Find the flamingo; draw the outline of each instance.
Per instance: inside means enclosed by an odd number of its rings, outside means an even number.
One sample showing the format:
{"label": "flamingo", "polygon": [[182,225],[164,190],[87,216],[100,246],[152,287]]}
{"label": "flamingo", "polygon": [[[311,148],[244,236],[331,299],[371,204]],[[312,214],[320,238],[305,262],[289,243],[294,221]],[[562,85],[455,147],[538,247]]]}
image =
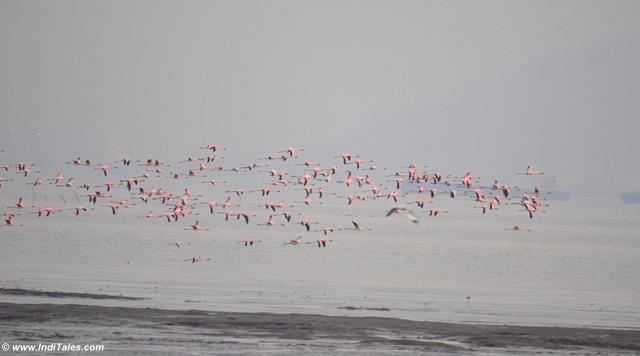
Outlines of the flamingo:
{"label": "flamingo", "polygon": [[51,215],[56,213],[56,209],[55,209],[52,207],[48,207],[46,208],[39,208],[37,212],[38,217],[45,216],[47,217]]}
{"label": "flamingo", "polygon": [[245,190],[243,189],[236,189],[234,190],[226,191],[224,192],[230,193],[234,193],[239,197],[244,194]]}
{"label": "flamingo", "polygon": [[525,173],[515,173],[518,175],[525,175],[529,176],[534,175],[542,175],[545,173],[536,171],[532,165],[528,165]]}
{"label": "flamingo", "polygon": [[307,220],[303,220],[298,223],[303,226],[307,231],[308,233],[310,230],[311,224],[317,224],[317,222],[311,222]]}
{"label": "flamingo", "polygon": [[313,230],[316,231],[322,231],[325,236],[334,231],[334,229],[330,227],[326,227],[328,228],[325,228],[321,230]]}
{"label": "flamingo", "polygon": [[54,179],[49,179],[55,181],[52,184],[56,185],[64,181],[64,176],[62,172],[58,172]]}
{"label": "flamingo", "polygon": [[318,248],[326,248],[326,246],[327,242],[331,242],[334,240],[319,239],[313,242],[307,242],[308,244],[312,243],[316,243]]}
{"label": "flamingo", "polygon": [[335,158],[341,158],[343,160],[343,164],[345,164],[345,165],[349,162],[350,162],[353,157],[359,157],[357,156],[353,156],[349,153],[344,153],[344,154],[340,156],[336,156]]}
{"label": "flamingo", "polygon": [[125,166],[130,166],[130,165],[132,161],[131,159],[127,157],[123,157],[120,161]]}
{"label": "flamingo", "polygon": [[115,215],[117,211],[121,206],[122,205],[116,204],[111,204],[109,207],[111,208],[113,216],[114,215]]}
{"label": "flamingo", "polygon": [[12,181],[14,179],[8,179],[0,176],[0,187],[2,187],[3,183],[8,181]]}
{"label": "flamingo", "polygon": [[189,259],[185,259],[184,261],[190,261],[193,263],[191,264],[197,263],[201,261],[210,261],[211,259],[212,258],[208,258],[204,260],[199,256],[195,256]]}
{"label": "flamingo", "polygon": [[338,196],[341,198],[346,198],[348,201],[348,205],[351,205],[358,197],[354,195],[350,195],[348,196]]}
{"label": "flamingo", "polygon": [[354,179],[353,181],[353,176],[351,172],[352,171],[347,171],[348,175],[346,180],[345,182],[348,187],[351,187],[349,186],[353,185]]}
{"label": "flamingo", "polygon": [[215,152],[221,150],[226,150],[226,148],[217,145],[211,144],[206,145],[208,146],[202,147],[200,148],[203,149],[210,150],[213,152]]}
{"label": "flamingo", "polygon": [[301,244],[302,241],[301,241],[303,237],[301,236],[300,236],[295,239],[290,240],[290,241],[285,243],[285,245],[297,245]]}
{"label": "flamingo", "polygon": [[516,225],[515,225],[511,228],[506,228],[505,230],[520,232],[523,231],[529,232],[533,230],[527,229],[522,229],[520,226]]}
{"label": "flamingo", "polygon": [[273,215],[269,215],[269,216],[268,220],[265,223],[261,224],[257,224],[260,226],[266,226],[270,227],[277,226],[284,226],[284,224],[277,224],[275,223]]}
{"label": "flamingo", "polygon": [[22,197],[20,197],[17,204],[16,205],[17,208],[19,209],[23,209],[25,206],[24,202]]}
{"label": "flamingo", "polygon": [[13,220],[13,215],[10,215],[4,220],[5,222],[4,226],[11,227],[21,227],[25,226],[23,224],[17,225]]}
{"label": "flamingo", "polygon": [[[365,162],[364,160],[360,159],[359,159],[352,162],[344,162],[344,164],[354,164],[356,165],[356,169],[360,169],[360,168]],[[368,161],[371,163],[374,161]]]}
{"label": "flamingo", "polygon": [[209,183],[213,185],[214,186],[215,186],[222,183],[227,183],[226,181],[222,181],[214,179],[212,179],[212,180],[204,182],[202,183]]}
{"label": "flamingo", "polygon": [[100,169],[103,172],[104,176],[107,176],[111,168],[110,166],[105,164],[98,168],[96,169]]}
{"label": "flamingo", "polygon": [[246,213],[245,213],[242,212],[237,214],[237,219],[243,218],[245,220],[246,224],[249,224],[249,220],[250,216],[253,217],[255,217],[255,215],[249,215]]}
{"label": "flamingo", "polygon": [[418,207],[423,208],[424,208],[424,204],[425,204],[424,200],[420,199],[419,199],[414,202],[408,203],[409,204],[416,204]]}
{"label": "flamingo", "polygon": [[267,187],[263,187],[263,188],[256,190],[252,190],[248,192],[261,192],[261,196],[267,196],[271,193],[271,189]]}
{"label": "flamingo", "polygon": [[429,216],[433,216],[434,217],[438,215],[440,213],[448,213],[448,211],[440,211],[440,210],[436,208],[433,208],[429,210]]}
{"label": "flamingo", "polygon": [[223,209],[227,209],[232,206],[232,199],[231,197],[227,197],[227,198],[223,204],[222,207]]}
{"label": "flamingo", "polygon": [[295,214],[291,213],[285,211],[285,212],[278,214],[274,214],[277,215],[283,215],[287,221],[288,222],[290,222],[292,218],[293,215],[302,215],[299,213]]}
{"label": "flamingo", "polygon": [[88,209],[84,207],[76,207],[75,209],[74,207],[75,213],[76,216],[80,215],[80,214],[85,212],[89,210]]}
{"label": "flamingo", "polygon": [[201,231],[209,231],[209,229],[201,230],[201,227],[198,220],[197,219],[193,225],[190,225],[190,229],[186,229],[184,230]]}
{"label": "flamingo", "polygon": [[462,180],[462,184],[468,188],[471,188],[472,184],[473,177],[468,171],[463,178]]}
{"label": "flamingo", "polygon": [[[358,232],[363,230],[360,224],[355,221],[353,221],[351,222],[354,227],[352,229],[348,228],[343,228],[346,230],[352,230]],[[373,231],[373,229],[369,228],[370,229],[366,229],[366,231]]]}
{"label": "flamingo", "polygon": [[387,194],[387,199],[393,199],[395,203],[396,202],[397,202],[399,197],[399,193],[397,192],[391,192]]}
{"label": "flamingo", "polygon": [[[303,200],[304,201],[295,201],[295,203],[299,203],[301,202],[308,206],[312,205],[313,201],[314,200],[310,197],[308,197]],[[323,203],[321,202],[316,203],[322,205]]]}
{"label": "flamingo", "polygon": [[214,213],[214,209],[218,206],[217,205],[216,201],[212,201],[208,203],[209,208],[210,212],[210,214],[213,214]]}

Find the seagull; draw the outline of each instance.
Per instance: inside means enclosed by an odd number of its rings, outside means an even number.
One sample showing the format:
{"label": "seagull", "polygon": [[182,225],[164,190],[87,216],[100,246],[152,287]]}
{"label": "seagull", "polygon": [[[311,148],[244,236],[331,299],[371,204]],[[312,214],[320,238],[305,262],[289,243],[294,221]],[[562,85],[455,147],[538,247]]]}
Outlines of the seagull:
{"label": "seagull", "polygon": [[386,217],[388,217],[395,213],[397,214],[400,213],[406,212],[408,218],[415,224],[419,223],[418,219],[416,217],[411,210],[409,210],[405,207],[393,207],[387,212]]}

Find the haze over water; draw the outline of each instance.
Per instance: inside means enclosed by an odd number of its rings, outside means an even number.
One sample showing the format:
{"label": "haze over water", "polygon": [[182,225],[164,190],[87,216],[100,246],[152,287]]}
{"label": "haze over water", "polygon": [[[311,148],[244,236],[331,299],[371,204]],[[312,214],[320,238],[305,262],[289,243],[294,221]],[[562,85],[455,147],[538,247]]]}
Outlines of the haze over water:
{"label": "haze over water", "polygon": [[[0,315],[30,315],[31,302],[58,316],[59,312],[41,303],[77,304],[185,310],[372,316],[469,324],[496,324],[631,329],[630,341],[640,327],[640,204],[622,204],[621,195],[640,192],[639,152],[640,112],[640,1],[491,1],[395,1],[108,1],[0,1],[0,168],[0,178],[0,213],[18,226],[0,226]],[[303,186],[294,182],[317,165],[327,172],[338,166],[332,182],[312,180],[313,188],[325,187],[327,194],[306,207]],[[161,216],[169,211],[186,189],[190,190],[188,213],[177,222],[144,218],[150,211]],[[7,318],[17,340],[41,327],[45,334],[62,324],[40,326],[38,320]],[[371,175],[383,194],[375,198],[369,187],[345,186],[349,169],[356,176]],[[147,298],[128,300],[44,296],[33,290]],[[420,175],[441,172],[451,184],[412,181],[408,176],[412,162]],[[175,196],[162,206],[156,196],[143,203],[137,189],[161,188]],[[231,209],[251,215],[249,225],[234,216],[226,222],[220,205],[231,195]],[[486,208],[502,191],[490,189],[495,179],[513,189],[496,210]],[[290,224],[263,204],[282,201],[294,215]],[[90,205],[87,195],[103,189],[108,180],[116,183],[111,196]],[[91,209],[76,217],[72,210],[61,210],[48,217],[37,217],[37,208],[73,209],[79,205]],[[48,183],[59,172],[76,179],[73,187],[56,187]],[[205,158],[208,154],[219,156],[202,171],[186,157]],[[289,172],[287,188],[267,173],[270,168]],[[346,151],[365,161],[362,170],[341,161]],[[623,338],[610,343],[622,350],[638,351],[640,346]],[[298,149],[287,161],[265,159],[290,147]],[[163,161],[161,174],[139,164],[148,159]],[[149,175],[129,192],[120,181]],[[419,184],[439,191],[432,200],[416,190]],[[419,223],[403,211],[385,217],[392,207],[410,208]],[[33,164],[28,178],[15,168],[18,162]],[[274,190],[268,198],[249,191],[267,186]],[[466,172],[474,177],[472,189],[460,184]],[[90,168],[68,163],[77,158],[92,160]],[[101,311],[108,329],[114,308]],[[368,197],[348,205],[345,197],[352,194]],[[540,199],[534,215],[526,195]],[[302,218],[315,222],[308,233],[299,222]],[[215,152],[201,148],[209,143],[227,148]],[[399,172],[406,185],[396,188],[394,172]],[[271,213],[281,226],[264,226]],[[473,192],[478,187],[488,196],[484,203]],[[128,199],[112,215],[109,205]],[[130,167],[118,163],[124,156],[134,160]],[[386,194],[395,191],[401,195],[396,204]],[[207,203],[212,199],[219,203],[211,215]],[[178,346],[190,351],[190,335]],[[97,163],[111,165],[106,177]],[[420,198],[427,200],[423,210],[413,203]],[[315,245],[322,238],[329,240],[325,249]],[[84,313],[70,327],[83,326]],[[230,191],[240,188],[248,190],[241,197]],[[134,313],[131,329],[136,332],[138,314]],[[285,244],[302,235],[301,245]],[[18,297],[10,289],[30,290]],[[428,216],[431,208],[440,209],[437,217]],[[198,220],[202,231],[188,230]],[[336,230],[326,236],[320,230],[330,227]],[[21,197],[27,208],[14,208]],[[276,342],[275,353],[288,346]],[[352,220],[364,230],[353,231]],[[259,241],[245,248],[244,240]],[[46,183],[32,187],[38,177]],[[212,187],[210,178],[223,182]]]}

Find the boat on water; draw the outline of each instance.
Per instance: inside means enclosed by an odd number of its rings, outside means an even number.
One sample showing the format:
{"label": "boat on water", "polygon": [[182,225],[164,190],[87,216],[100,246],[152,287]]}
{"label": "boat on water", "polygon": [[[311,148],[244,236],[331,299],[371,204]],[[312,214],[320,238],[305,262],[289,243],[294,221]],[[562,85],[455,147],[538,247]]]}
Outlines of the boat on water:
{"label": "boat on water", "polygon": [[640,204],[640,192],[635,192],[637,193],[627,193],[622,195],[621,197],[623,201],[623,203],[628,204]]}

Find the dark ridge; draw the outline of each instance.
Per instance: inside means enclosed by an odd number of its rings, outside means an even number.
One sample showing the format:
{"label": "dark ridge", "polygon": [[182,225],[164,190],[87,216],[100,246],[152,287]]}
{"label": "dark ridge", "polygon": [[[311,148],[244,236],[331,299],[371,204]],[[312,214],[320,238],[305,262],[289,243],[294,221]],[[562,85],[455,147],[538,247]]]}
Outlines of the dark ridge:
{"label": "dark ridge", "polygon": [[366,308],[368,307],[361,307],[349,306],[345,306],[343,307],[338,307],[338,309],[353,310],[360,310],[379,311],[390,311],[391,309],[383,307],[378,308],[372,307]]}
{"label": "dark ridge", "polygon": [[149,298],[143,298],[122,296],[85,293],[75,293],[52,291],[45,291],[21,289],[0,288],[0,295],[27,296],[39,296],[55,298],[81,298],[101,300],[143,300]]}

